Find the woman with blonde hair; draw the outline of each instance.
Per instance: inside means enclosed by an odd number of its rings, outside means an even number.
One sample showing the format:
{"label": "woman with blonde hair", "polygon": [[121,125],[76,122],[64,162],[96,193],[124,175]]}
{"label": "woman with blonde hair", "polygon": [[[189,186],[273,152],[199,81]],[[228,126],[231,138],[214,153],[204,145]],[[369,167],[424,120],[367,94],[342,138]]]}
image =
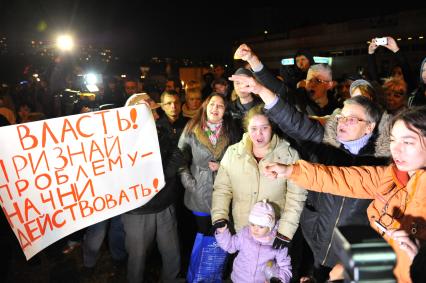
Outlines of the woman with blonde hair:
{"label": "woman with blonde hair", "polygon": [[202,94],[200,89],[198,88],[189,88],[185,90],[185,102],[182,106],[182,110],[183,116],[189,118],[193,118],[196,114],[200,107],[202,102]]}
{"label": "woman with blonde hair", "polygon": [[235,228],[237,232],[247,225],[249,213],[255,203],[263,199],[267,199],[271,203],[280,219],[276,240],[273,248],[280,248],[280,240],[283,240],[283,245],[288,244],[293,237],[299,224],[299,219],[305,203],[307,191],[284,180],[276,180],[272,181],[260,174],[265,163],[279,160],[286,163],[295,163],[299,158],[297,151],[291,147],[287,141],[280,138],[273,131],[271,123],[265,113],[261,104],[248,111],[244,119],[244,127],[246,131],[240,142],[228,148],[222,160],[214,185],[212,209],[212,220],[216,229],[228,225],[230,217],[230,204],[232,208],[232,216]]}
{"label": "woman with blonde hair", "polygon": [[405,81],[400,79],[391,77],[384,82],[383,86],[385,97],[385,106],[386,110],[392,114],[394,114],[406,107],[408,99],[407,90],[407,85]]}

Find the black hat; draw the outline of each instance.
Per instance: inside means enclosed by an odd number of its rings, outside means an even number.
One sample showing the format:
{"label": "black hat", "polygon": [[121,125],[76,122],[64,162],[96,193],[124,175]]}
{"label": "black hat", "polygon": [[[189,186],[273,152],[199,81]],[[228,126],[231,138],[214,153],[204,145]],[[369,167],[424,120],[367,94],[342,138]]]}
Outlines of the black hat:
{"label": "black hat", "polygon": [[234,75],[244,75],[250,77],[254,77],[253,73],[249,70],[245,68],[239,68],[235,71]]}

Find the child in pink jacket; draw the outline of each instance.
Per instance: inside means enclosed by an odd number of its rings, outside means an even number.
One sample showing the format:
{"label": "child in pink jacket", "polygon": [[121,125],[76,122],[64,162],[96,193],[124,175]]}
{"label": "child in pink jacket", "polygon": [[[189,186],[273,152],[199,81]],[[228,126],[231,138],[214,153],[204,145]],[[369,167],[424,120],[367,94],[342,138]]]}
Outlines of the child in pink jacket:
{"label": "child in pink jacket", "polygon": [[[269,280],[272,282],[280,282],[288,283],[292,277],[291,268],[291,261],[287,248],[279,249],[274,249],[272,246],[276,233],[276,223],[274,209],[269,203],[263,201],[255,204],[252,209],[249,216],[249,225],[240,230],[237,234],[232,236],[226,226],[222,228],[218,228],[215,235],[217,242],[221,248],[230,253],[239,252],[233,263],[233,270],[231,276],[232,281],[238,283],[250,282],[251,283],[263,283]],[[275,263],[273,269],[273,279],[268,278],[267,273],[267,263],[272,261]]]}

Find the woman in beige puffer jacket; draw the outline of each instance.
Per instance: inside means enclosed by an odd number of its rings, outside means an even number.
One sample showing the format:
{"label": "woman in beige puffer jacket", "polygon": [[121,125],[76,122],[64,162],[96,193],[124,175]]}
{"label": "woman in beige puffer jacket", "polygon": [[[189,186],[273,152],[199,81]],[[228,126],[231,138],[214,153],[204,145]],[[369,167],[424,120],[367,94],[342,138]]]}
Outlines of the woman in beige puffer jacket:
{"label": "woman in beige puffer jacket", "polygon": [[247,131],[240,142],[229,147],[221,161],[219,170],[214,185],[212,200],[212,223],[222,220],[229,220],[230,205],[232,204],[232,215],[236,231],[247,225],[249,212],[254,204],[261,200],[266,199],[273,204],[276,214],[281,216],[279,222],[278,233],[291,240],[298,226],[300,215],[303,209],[307,191],[285,180],[270,180],[261,174],[263,164],[274,161],[289,164],[295,163],[299,158],[297,151],[290,147],[289,143],[272,132],[272,128],[268,119],[263,113],[262,104],[249,110],[245,120],[245,127]]}

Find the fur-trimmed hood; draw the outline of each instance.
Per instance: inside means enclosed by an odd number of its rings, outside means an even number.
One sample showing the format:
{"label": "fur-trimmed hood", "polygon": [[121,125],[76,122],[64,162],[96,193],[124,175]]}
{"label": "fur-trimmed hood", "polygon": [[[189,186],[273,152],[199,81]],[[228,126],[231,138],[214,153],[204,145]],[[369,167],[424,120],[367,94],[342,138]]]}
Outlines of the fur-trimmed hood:
{"label": "fur-trimmed hood", "polygon": [[215,146],[212,145],[206,133],[201,127],[202,126],[197,125],[194,129],[193,131],[195,138],[211,152],[215,159],[215,160],[220,161],[220,160],[229,144],[229,138],[225,136],[221,133],[219,136],[217,143]]}
{"label": "fur-trimmed hood", "polygon": [[[379,157],[390,157],[390,151],[389,147],[390,141],[390,124],[392,117],[392,115],[384,111],[372,137],[372,138],[376,137],[374,151],[374,156]],[[336,109],[328,118],[324,126],[324,135],[323,142],[336,147],[340,147],[341,143],[337,139],[337,122],[336,115],[341,113],[341,109]]]}
{"label": "fur-trimmed hood", "polygon": [[420,81],[419,85],[424,87],[426,84],[423,79],[422,75],[424,66],[426,63],[426,57],[425,57],[422,62],[420,68],[420,78],[419,83]]}

